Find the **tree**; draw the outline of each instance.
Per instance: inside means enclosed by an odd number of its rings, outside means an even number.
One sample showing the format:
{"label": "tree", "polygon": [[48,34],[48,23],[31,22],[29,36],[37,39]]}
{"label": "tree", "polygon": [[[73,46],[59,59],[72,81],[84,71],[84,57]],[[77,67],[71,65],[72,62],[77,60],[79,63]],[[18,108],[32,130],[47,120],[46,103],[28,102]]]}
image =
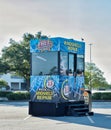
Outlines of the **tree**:
{"label": "tree", "polygon": [[9,87],[7,82],[1,79],[0,80],[0,88],[6,87],[4,88],[9,89],[11,87]]}
{"label": "tree", "polygon": [[103,77],[104,73],[93,63],[86,63],[85,68],[85,84],[90,87],[90,81],[91,83],[92,88],[107,87],[108,87],[108,84],[105,78]]}
{"label": "tree", "polygon": [[37,32],[39,33],[35,34],[35,36],[29,33],[25,33],[23,36],[23,40],[19,42],[14,41],[16,40],[10,39],[9,44],[11,45],[8,47],[3,48],[2,53],[2,59],[6,65],[7,65],[6,70],[8,70],[12,72],[12,71],[21,76],[25,78],[27,83],[27,89],[29,89],[30,79],[30,58],[31,60],[30,55],[30,40],[35,38],[40,39],[47,38],[47,36],[43,35],[41,35],[41,32]]}
{"label": "tree", "polygon": [[7,70],[11,69],[10,68],[7,62],[5,62],[1,57],[0,60],[0,73],[7,73]]}
{"label": "tree", "polygon": [[5,47],[2,51],[2,58],[5,62],[6,63],[7,63],[10,68],[6,68],[9,69],[11,71],[15,72],[19,75],[25,78],[27,83],[27,90],[29,86],[30,67],[30,54],[29,43],[30,39],[34,38],[34,36],[30,34],[27,34],[27,33],[23,35],[23,41],[17,42],[11,39],[10,40],[10,45],[9,47]]}

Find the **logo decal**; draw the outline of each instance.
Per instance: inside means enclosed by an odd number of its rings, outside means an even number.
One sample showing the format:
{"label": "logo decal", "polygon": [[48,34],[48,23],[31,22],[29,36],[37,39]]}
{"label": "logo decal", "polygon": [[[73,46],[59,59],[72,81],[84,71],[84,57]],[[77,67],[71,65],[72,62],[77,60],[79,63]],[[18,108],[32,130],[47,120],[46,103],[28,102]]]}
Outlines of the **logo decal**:
{"label": "logo decal", "polygon": [[43,51],[50,51],[53,44],[50,40],[41,40],[38,44],[37,46],[38,50]]}

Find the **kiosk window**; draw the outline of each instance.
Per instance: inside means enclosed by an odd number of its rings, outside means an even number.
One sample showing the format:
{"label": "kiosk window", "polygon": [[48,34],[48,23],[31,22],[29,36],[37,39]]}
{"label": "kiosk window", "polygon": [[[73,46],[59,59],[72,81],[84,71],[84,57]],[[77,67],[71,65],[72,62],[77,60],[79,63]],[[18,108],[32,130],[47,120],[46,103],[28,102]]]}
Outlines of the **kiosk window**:
{"label": "kiosk window", "polygon": [[68,65],[69,63],[68,68],[68,75],[71,76],[73,75],[74,77],[76,70],[76,65],[77,67],[76,62],[77,58],[77,54],[71,53],[69,53],[69,55],[68,60],[69,58]]}
{"label": "kiosk window", "polygon": [[74,71],[74,54],[69,54],[69,70],[68,71],[69,75],[73,75]]}
{"label": "kiosk window", "polygon": [[82,55],[78,55],[77,58],[77,72],[79,72],[79,73],[84,71],[84,56]]}
{"label": "kiosk window", "polygon": [[57,75],[58,73],[58,53],[56,52],[44,52],[40,53],[33,53],[32,56],[32,75]]}
{"label": "kiosk window", "polygon": [[66,72],[68,68],[68,53],[66,52],[60,52],[60,75],[67,75]]}

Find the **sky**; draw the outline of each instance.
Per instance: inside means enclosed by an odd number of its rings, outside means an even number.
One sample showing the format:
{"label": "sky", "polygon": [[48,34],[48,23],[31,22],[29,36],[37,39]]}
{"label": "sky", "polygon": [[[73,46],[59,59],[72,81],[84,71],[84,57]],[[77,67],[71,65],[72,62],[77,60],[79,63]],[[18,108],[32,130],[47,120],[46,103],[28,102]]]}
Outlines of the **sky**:
{"label": "sky", "polygon": [[90,61],[90,45],[88,44],[92,44],[91,49],[91,61],[96,64],[97,67],[103,72],[104,72],[104,76],[108,82],[109,83],[111,83],[111,28],[111,0],[0,0],[0,53],[2,53],[1,51],[5,46],[9,46],[9,39],[11,38],[15,40],[15,41],[19,41],[23,39],[22,38],[23,34],[28,32],[29,33],[33,34],[33,35],[40,31],[41,31],[43,35],[46,35],[51,37],[55,37],[60,36],[58,37],[72,38],[76,40],[81,40],[83,37],[86,43],[86,52],[85,61],[88,62]]}

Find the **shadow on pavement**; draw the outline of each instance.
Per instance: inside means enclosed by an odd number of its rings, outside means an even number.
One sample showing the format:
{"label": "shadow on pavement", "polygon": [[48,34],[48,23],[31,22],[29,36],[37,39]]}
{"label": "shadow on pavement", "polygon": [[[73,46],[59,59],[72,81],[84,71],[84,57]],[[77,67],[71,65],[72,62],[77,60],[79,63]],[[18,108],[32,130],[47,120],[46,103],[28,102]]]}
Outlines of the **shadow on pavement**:
{"label": "shadow on pavement", "polygon": [[[110,114],[111,110],[110,112],[111,104],[111,102],[104,103],[105,102],[101,103],[93,103],[93,109],[96,109],[92,111],[94,111],[94,115],[92,116],[75,117],[71,116],[55,117],[38,117],[40,118],[54,120],[59,121],[61,122],[56,122],[56,124],[69,124],[69,123],[81,125],[92,126],[96,128],[98,128],[111,129],[111,112]],[[0,106],[7,106],[22,107],[27,107],[28,109],[28,101],[24,102],[25,101],[21,102],[17,101],[18,102],[0,102]],[[105,113],[100,113],[101,111]]]}
{"label": "shadow on pavement", "polygon": [[[94,113],[94,115],[92,116],[76,117],[69,116],[59,117],[45,117],[45,118],[53,120],[62,121],[61,123],[60,121],[60,124],[72,123],[77,124],[91,126],[99,128],[110,129],[111,129],[111,114],[107,115],[109,114],[106,114]],[[57,123],[59,124],[59,122]]]}

